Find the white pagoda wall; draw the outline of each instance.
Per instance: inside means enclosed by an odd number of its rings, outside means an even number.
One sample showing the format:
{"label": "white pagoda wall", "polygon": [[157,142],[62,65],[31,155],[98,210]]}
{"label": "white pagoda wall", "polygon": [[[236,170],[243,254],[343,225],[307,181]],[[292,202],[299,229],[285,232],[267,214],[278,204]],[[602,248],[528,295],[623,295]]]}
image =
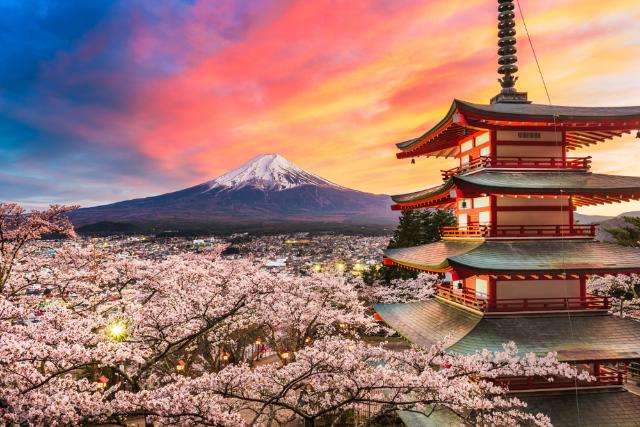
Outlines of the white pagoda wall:
{"label": "white pagoda wall", "polygon": [[531,146],[515,145],[497,144],[496,149],[497,157],[562,157],[563,149],[561,146]]}
{"label": "white pagoda wall", "polygon": [[496,280],[496,293],[497,299],[528,298],[553,298],[580,297],[580,280]]}
{"label": "white pagoda wall", "polygon": [[[548,199],[499,197],[496,198],[497,206],[497,215],[496,220],[498,225],[569,225],[571,218],[570,208],[568,199]],[[543,207],[558,208],[563,207],[563,210],[526,210],[533,207]],[[524,210],[508,211],[501,211],[499,207],[522,207]]]}

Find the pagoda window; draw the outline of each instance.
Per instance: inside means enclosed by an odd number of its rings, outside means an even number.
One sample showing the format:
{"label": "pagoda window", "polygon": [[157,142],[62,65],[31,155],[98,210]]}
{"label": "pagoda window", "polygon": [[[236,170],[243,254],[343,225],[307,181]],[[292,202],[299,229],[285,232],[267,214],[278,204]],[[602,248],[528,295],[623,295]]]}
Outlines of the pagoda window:
{"label": "pagoda window", "polygon": [[480,211],[478,215],[478,223],[481,225],[490,225],[491,223],[491,212],[489,211]]}
{"label": "pagoda window", "polygon": [[480,156],[486,157],[490,156],[491,152],[491,147],[489,146],[485,146],[487,147],[482,147],[480,150]]}
{"label": "pagoda window", "polygon": [[466,152],[470,150],[474,147],[474,144],[473,139],[471,139],[461,144],[461,148],[460,151],[462,152]]}
{"label": "pagoda window", "polygon": [[486,197],[482,197],[474,198],[473,201],[473,207],[476,208],[485,208],[490,206],[490,198],[491,197],[487,196]]}
{"label": "pagoda window", "polygon": [[478,298],[487,299],[488,289],[488,280],[479,278],[475,278],[475,287],[476,297]]}
{"label": "pagoda window", "polygon": [[468,224],[468,215],[466,214],[459,214],[458,217],[458,227],[466,227]]}
{"label": "pagoda window", "polygon": [[470,156],[468,155],[463,155],[461,158],[461,165],[465,165],[469,163],[470,161]]}
{"label": "pagoda window", "polygon": [[490,134],[491,133],[487,132],[477,136],[475,139],[475,145],[478,146],[490,142]]}

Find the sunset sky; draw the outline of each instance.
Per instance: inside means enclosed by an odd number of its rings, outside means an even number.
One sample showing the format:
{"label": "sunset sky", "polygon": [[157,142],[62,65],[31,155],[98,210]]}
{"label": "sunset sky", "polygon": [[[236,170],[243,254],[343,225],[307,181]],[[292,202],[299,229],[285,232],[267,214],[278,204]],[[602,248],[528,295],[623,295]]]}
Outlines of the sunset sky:
{"label": "sunset sky", "polygon": [[[376,193],[404,193],[440,183],[439,169],[454,167],[454,161],[420,158],[415,165],[396,159],[394,143],[420,135],[444,115],[454,97],[485,104],[499,90],[496,71],[496,0],[187,0],[87,1],[3,0],[0,9],[0,201],[17,201],[34,208],[53,202],[92,205],[168,192],[212,179],[261,153],[279,153],[303,168],[344,186]],[[596,106],[640,105],[640,2],[634,0],[520,0],[554,104]],[[594,156],[593,171],[640,176],[640,140],[629,136],[573,153]],[[547,100],[518,15],[520,81],[517,86],[539,104]],[[640,202],[593,207],[580,212],[612,214],[640,209]]]}

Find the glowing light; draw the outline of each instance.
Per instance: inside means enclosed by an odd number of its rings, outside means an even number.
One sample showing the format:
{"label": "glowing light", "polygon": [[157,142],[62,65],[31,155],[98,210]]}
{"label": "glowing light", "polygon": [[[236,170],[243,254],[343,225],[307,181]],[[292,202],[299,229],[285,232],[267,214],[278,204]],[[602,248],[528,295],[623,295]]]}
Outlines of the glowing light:
{"label": "glowing light", "polygon": [[180,360],[176,366],[176,371],[179,373],[183,373],[185,372],[186,362],[182,360]]}
{"label": "glowing light", "polygon": [[346,267],[346,265],[344,263],[340,262],[336,264],[336,269],[341,272],[345,271]]}
{"label": "glowing light", "polygon": [[106,389],[107,385],[107,384],[109,380],[106,376],[103,375],[98,378],[98,387],[103,390]]}
{"label": "glowing light", "polygon": [[317,273],[321,272],[322,270],[322,269],[321,265],[317,264],[315,266],[314,264],[313,270]]}
{"label": "glowing light", "polygon": [[121,321],[116,321],[107,326],[107,333],[109,337],[113,339],[118,341],[124,339],[127,333],[127,328],[125,323]]}

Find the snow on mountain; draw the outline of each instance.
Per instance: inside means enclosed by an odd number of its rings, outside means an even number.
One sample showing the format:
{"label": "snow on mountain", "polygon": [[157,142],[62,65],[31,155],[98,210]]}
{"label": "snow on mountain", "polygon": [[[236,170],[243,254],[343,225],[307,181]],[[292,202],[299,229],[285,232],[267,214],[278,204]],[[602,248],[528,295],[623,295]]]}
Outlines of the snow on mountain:
{"label": "snow on mountain", "polygon": [[323,187],[340,187],[322,178],[307,172],[278,154],[265,154],[256,157],[238,168],[227,173],[207,183],[209,190],[220,187],[224,187],[236,189],[248,186],[270,191],[290,189],[304,185],[313,185]]}

